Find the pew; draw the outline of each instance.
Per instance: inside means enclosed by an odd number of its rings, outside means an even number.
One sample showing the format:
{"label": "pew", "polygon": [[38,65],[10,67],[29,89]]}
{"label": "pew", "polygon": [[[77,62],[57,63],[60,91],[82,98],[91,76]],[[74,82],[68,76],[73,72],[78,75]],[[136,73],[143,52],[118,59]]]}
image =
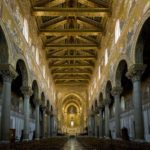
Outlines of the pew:
{"label": "pew", "polygon": [[120,140],[104,139],[100,139],[93,137],[78,137],[77,139],[86,150],[150,150],[150,143],[142,142],[143,143],[139,142],[131,141]]}
{"label": "pew", "polygon": [[64,145],[67,141],[67,137],[56,137],[54,138],[50,138],[38,140],[32,141],[14,142],[16,143],[14,143],[0,144],[0,150],[35,150],[33,149],[40,150],[61,150]]}

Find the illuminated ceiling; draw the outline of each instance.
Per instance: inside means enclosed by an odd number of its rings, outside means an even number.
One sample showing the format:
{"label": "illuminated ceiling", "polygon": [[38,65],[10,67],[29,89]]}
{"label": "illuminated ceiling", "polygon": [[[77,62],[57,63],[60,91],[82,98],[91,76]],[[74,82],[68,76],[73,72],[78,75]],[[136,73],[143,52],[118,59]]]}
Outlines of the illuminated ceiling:
{"label": "illuminated ceiling", "polygon": [[111,10],[109,0],[31,0],[32,6],[32,13],[36,18],[38,26],[39,35],[43,42],[43,46],[46,52],[46,54],[49,65],[50,70],[56,85],[88,85],[90,81],[97,59],[98,55],[98,51],[100,48],[100,43],[102,35],[104,35],[106,22]]}

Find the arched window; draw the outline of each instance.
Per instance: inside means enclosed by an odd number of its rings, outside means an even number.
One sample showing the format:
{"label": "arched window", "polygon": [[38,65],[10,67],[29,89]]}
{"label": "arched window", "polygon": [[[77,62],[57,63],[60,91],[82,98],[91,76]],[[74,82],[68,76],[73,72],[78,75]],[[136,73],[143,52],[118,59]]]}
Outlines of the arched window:
{"label": "arched window", "polygon": [[32,53],[35,54],[35,48],[33,44],[32,47]]}
{"label": "arched window", "polygon": [[36,49],[36,61],[39,66],[39,51],[37,47]]}
{"label": "arched window", "polygon": [[96,87],[96,78],[94,81],[94,90]]}
{"label": "arched window", "polygon": [[120,26],[120,22],[119,18],[116,22],[115,31],[115,42],[116,44],[120,36],[121,30]]}
{"label": "arched window", "polygon": [[54,93],[54,102],[56,97],[55,93],[54,91],[53,95]]}
{"label": "arched window", "polygon": [[121,110],[124,111],[125,109],[125,100],[123,96],[121,98]]}
{"label": "arched window", "polygon": [[46,68],[44,64],[43,66],[43,75],[44,79],[46,75]]}
{"label": "arched window", "polygon": [[106,49],[105,52],[105,67],[107,65],[108,61],[108,49]]}
{"label": "arched window", "polygon": [[98,71],[98,77],[100,80],[101,76],[101,66],[99,66]]}
{"label": "arched window", "polygon": [[48,88],[50,88],[50,81],[48,77]]}
{"label": "arched window", "polygon": [[71,121],[70,124],[72,128],[74,125],[74,121]]}
{"label": "arched window", "polygon": [[27,42],[29,41],[29,34],[28,23],[26,19],[24,19],[23,32],[23,34]]}
{"label": "arched window", "polygon": [[93,89],[91,89],[91,97],[93,93]]}

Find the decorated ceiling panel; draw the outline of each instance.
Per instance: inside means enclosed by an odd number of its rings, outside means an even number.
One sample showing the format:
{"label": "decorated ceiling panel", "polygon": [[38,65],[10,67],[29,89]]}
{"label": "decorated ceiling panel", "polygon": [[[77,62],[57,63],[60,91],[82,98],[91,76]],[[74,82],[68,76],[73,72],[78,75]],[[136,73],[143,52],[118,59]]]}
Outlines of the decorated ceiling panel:
{"label": "decorated ceiling panel", "polygon": [[38,25],[38,29],[39,35],[43,42],[43,46],[46,52],[47,60],[49,64],[49,68],[51,72],[56,85],[88,85],[90,81],[97,60],[98,54],[99,49],[100,51],[101,39],[105,32],[106,28],[105,28],[107,20],[111,13],[111,5],[110,0],[31,0],[32,8],[31,14],[35,17]]}

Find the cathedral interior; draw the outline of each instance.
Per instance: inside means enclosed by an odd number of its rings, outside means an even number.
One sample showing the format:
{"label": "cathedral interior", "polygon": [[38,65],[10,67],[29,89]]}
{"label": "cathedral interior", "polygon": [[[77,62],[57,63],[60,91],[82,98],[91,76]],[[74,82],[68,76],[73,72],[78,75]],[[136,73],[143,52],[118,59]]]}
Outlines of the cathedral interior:
{"label": "cathedral interior", "polygon": [[[99,149],[100,145],[109,145],[111,139],[114,145],[114,149],[119,150],[117,141],[121,145],[121,141],[132,141],[135,149],[133,150],[145,150],[150,140],[150,0],[0,0],[0,146],[8,146],[8,143],[17,143],[25,141],[29,144],[23,144],[26,146],[31,146],[33,141],[38,141],[45,140],[46,145],[53,145],[61,147],[68,141],[68,137],[77,137],[62,150],[81,150],[83,146],[87,145],[86,150],[95,142],[97,146],[94,150],[106,150],[110,148]],[[135,144],[144,143],[143,147],[135,146]],[[69,144],[77,146],[77,148],[72,149]],[[57,148],[51,147],[54,150]],[[27,150],[32,149],[28,147]]]}

